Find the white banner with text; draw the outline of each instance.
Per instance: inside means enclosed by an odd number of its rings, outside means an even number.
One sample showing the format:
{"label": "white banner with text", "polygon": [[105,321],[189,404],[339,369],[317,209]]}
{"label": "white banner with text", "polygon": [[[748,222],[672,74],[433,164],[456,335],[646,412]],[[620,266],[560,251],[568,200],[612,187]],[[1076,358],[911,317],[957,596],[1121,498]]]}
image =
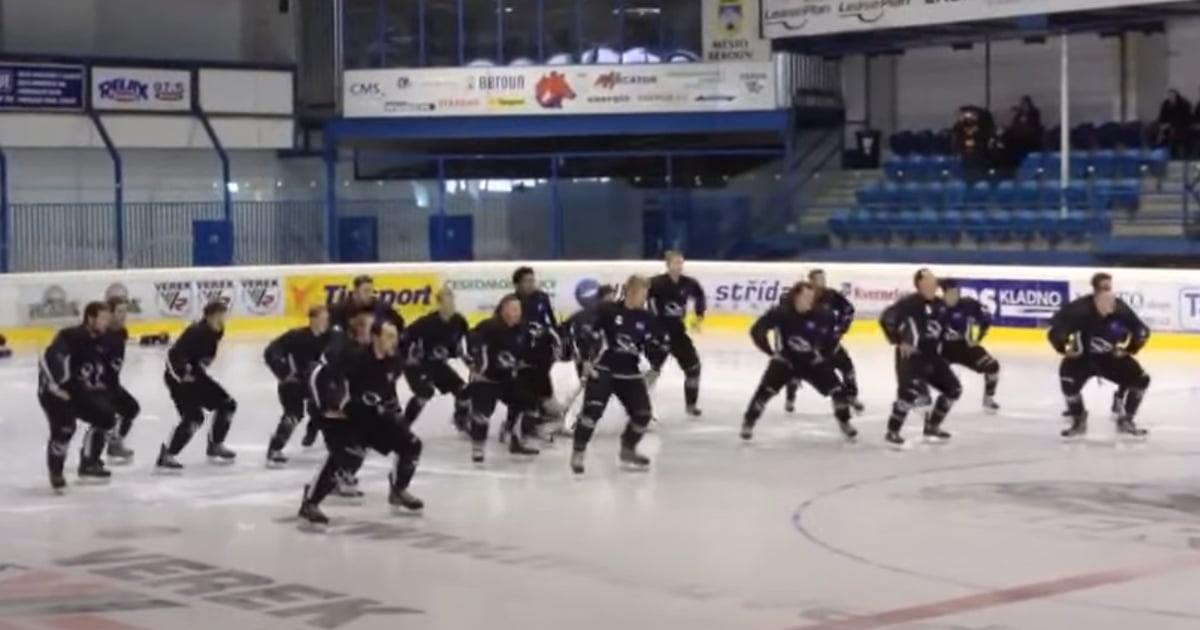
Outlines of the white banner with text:
{"label": "white banner with text", "polygon": [[141,112],[145,111],[164,112],[189,112],[192,104],[191,89],[191,73],[187,70],[140,68],[92,67],[91,72],[91,91],[93,107],[98,110]]}

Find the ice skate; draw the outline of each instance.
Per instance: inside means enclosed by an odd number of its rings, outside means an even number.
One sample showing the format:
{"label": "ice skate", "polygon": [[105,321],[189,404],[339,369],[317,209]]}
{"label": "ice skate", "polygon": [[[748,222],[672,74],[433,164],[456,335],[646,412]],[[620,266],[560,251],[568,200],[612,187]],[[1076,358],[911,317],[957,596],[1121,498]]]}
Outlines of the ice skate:
{"label": "ice skate", "polygon": [[85,460],[80,463],[78,470],[78,475],[81,482],[102,483],[111,480],[112,473],[106,469],[103,462],[97,458],[91,460]]}
{"label": "ice skate", "polygon": [[355,501],[363,498],[364,494],[358,487],[357,481],[352,474],[342,472],[336,473],[336,482],[334,495],[344,500]]}
{"label": "ice skate", "polygon": [[983,410],[988,413],[995,413],[999,411],[1000,407],[995,401],[993,396],[985,395],[982,401]]}
{"label": "ice skate", "polygon": [[850,405],[852,409],[856,415],[862,415],[865,411],[865,406],[857,397],[850,399]]}
{"label": "ice skate", "polygon": [[582,475],[585,471],[585,451],[579,451],[577,450],[572,452],[570,460],[570,468],[575,475]]}
{"label": "ice skate", "polygon": [[266,456],[266,463],[268,468],[283,467],[288,463],[289,459],[279,450],[269,450]]}
{"label": "ice skate", "polygon": [[1144,438],[1148,436],[1148,431],[1138,426],[1132,418],[1128,416],[1122,416],[1117,422],[1116,428],[1118,436],[1139,439]]}
{"label": "ice skate", "polygon": [[312,448],[315,444],[318,432],[313,425],[313,421],[310,420],[306,426],[305,432],[300,445],[304,448]]}
{"label": "ice skate", "polygon": [[1114,395],[1111,406],[1111,417],[1114,423],[1118,423],[1118,429],[1123,416],[1125,415],[1124,410],[1124,401],[1122,397],[1114,393]]}
{"label": "ice skate", "polygon": [[[312,526],[323,527],[329,524],[330,520],[320,509],[318,505],[310,502],[305,498],[302,503],[297,515],[301,519],[307,524]],[[306,498],[310,487],[306,485],[304,491]]]}
{"label": "ice skate", "polygon": [[485,446],[481,443],[472,443],[471,458],[473,464],[480,465],[485,462]]}
{"label": "ice skate", "polygon": [[694,405],[686,406],[685,413],[689,418],[698,418],[702,416],[702,412],[698,406]]}
{"label": "ice skate", "polygon": [[741,427],[739,435],[742,440],[747,442],[753,440],[754,424],[750,422],[744,422]]}
{"label": "ice skate", "polygon": [[539,450],[525,444],[525,440],[518,438],[514,433],[509,440],[508,450],[511,455],[524,457],[535,456],[540,454]]}
{"label": "ice skate", "polygon": [[650,467],[651,459],[637,452],[636,449],[628,447],[622,447],[620,452],[619,459],[621,463],[627,467],[634,469],[643,470]]}
{"label": "ice skate", "polygon": [[160,453],[156,463],[156,472],[164,474],[176,474],[182,472],[184,466],[179,463],[174,455],[170,454],[165,445],[160,448]]}
{"label": "ice skate", "polygon": [[851,442],[857,441],[858,431],[849,420],[838,421],[839,429],[846,440],[846,441]]}
{"label": "ice skate", "polygon": [[1078,416],[1071,416],[1071,424],[1065,429],[1060,432],[1061,437],[1066,439],[1081,438],[1085,436],[1087,432],[1087,412],[1083,412]]}
{"label": "ice skate", "polygon": [[110,439],[107,449],[107,453],[111,464],[125,464],[130,462],[134,456],[134,451],[126,447],[123,438],[113,435]]}
{"label": "ice skate", "polygon": [[51,473],[49,479],[52,490],[58,494],[62,494],[65,490],[67,483],[65,476],[61,473]]}
{"label": "ice skate", "polygon": [[785,412],[790,414],[795,412],[796,408],[795,401],[793,400],[785,400],[785,404],[784,406]]}
{"label": "ice skate", "polygon": [[889,430],[885,436],[885,441],[891,446],[895,448],[903,448],[906,446],[906,442],[898,430]]}
{"label": "ice skate", "polygon": [[209,460],[215,463],[230,464],[235,460],[236,454],[222,444],[210,443],[207,448],[206,453]]}
{"label": "ice skate", "polygon": [[407,490],[402,490],[398,491],[394,489],[389,494],[388,501],[390,505],[396,508],[402,508],[411,512],[417,512],[423,510],[424,506],[424,502]]}

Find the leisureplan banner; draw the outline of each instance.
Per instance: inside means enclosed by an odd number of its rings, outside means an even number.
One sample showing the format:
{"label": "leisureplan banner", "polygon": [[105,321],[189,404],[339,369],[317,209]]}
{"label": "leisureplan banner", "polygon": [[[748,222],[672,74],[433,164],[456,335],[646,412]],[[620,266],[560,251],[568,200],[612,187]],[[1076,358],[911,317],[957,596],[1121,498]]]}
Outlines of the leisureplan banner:
{"label": "leisureplan banner", "polygon": [[348,117],[405,117],[644,113],[772,110],[777,106],[773,66],[769,61],[755,62],[564,66],[429,68],[346,71],[344,78],[344,114]]}

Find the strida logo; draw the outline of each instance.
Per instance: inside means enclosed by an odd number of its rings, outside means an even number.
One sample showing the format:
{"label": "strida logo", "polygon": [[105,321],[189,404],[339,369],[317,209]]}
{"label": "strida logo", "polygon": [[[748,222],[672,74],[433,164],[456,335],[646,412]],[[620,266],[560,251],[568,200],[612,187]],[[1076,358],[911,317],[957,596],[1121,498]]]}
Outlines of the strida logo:
{"label": "strida logo", "polygon": [[280,280],[272,278],[266,279],[244,279],[240,280],[242,301],[247,311],[252,314],[265,315],[277,312],[282,304]]}

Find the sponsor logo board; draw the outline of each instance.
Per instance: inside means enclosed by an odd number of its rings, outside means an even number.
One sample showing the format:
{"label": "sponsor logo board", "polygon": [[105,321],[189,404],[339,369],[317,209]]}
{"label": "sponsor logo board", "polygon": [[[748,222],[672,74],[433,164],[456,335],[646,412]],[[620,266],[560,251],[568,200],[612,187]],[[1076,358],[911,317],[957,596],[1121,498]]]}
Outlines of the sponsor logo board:
{"label": "sponsor logo board", "polygon": [[164,111],[181,112],[190,111],[192,105],[191,72],[187,70],[139,68],[93,67],[92,72],[92,102],[95,108],[103,110],[126,111]]}
{"label": "sponsor logo board", "polygon": [[[440,285],[439,277],[432,274],[382,274],[373,276],[376,298],[397,310],[408,321],[427,313],[433,306],[434,287]],[[319,305],[331,306],[344,301],[352,290],[354,275],[318,275],[314,276],[293,276],[285,279],[285,314],[292,317],[304,317],[311,307]]]}
{"label": "sponsor logo board", "polygon": [[966,278],[959,280],[962,295],[976,299],[991,314],[996,325],[1014,327],[1043,327],[1053,315],[1069,301],[1071,295],[1069,282],[1056,280],[1019,280]]}

